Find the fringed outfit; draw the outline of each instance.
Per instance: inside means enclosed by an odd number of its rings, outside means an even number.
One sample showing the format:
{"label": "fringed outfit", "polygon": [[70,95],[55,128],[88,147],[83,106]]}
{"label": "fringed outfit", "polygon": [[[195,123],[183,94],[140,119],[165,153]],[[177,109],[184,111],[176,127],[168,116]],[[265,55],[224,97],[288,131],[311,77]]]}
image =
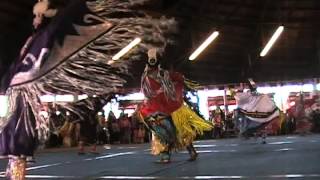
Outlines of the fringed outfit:
{"label": "fringed outfit", "polygon": [[[106,1],[94,0],[71,0],[64,2],[64,5],[53,10],[48,10],[42,14],[37,12],[34,24],[37,30],[27,41],[21,52],[19,57],[14,63],[4,79],[5,92],[10,100],[9,115],[0,119],[0,156],[18,158],[33,155],[38,139],[45,139],[49,131],[48,127],[49,123],[39,115],[41,108],[40,96],[46,94],[68,94],[79,95],[86,94],[92,97],[81,102],[81,108],[78,107],[79,103],[63,104],[55,103],[78,117],[79,120],[87,120],[88,111],[94,111],[94,99],[109,97],[110,94],[115,93],[124,86],[130,74],[129,70],[131,62],[142,59],[142,55],[148,48],[157,48],[163,51],[168,43],[173,41],[169,37],[175,30],[175,20],[164,18],[156,19],[146,14],[144,4],[147,0],[126,1],[120,0],[110,0]],[[129,55],[124,56],[116,62],[112,61],[112,57],[136,37],[141,37],[141,43],[131,51]],[[50,16],[55,17],[46,18],[49,11]],[[44,6],[55,8],[45,4]]]}
{"label": "fringed outfit", "polygon": [[280,129],[280,125],[283,120],[283,114],[268,95],[258,94],[249,92],[245,93],[241,92],[235,93],[235,98],[237,102],[238,107],[237,114],[236,119],[237,117],[237,125],[240,131],[240,135],[249,136],[255,133],[260,133],[264,136],[272,131],[277,131],[277,129]]}
{"label": "fringed outfit", "polygon": [[160,68],[150,68],[147,66],[142,77],[142,90],[147,99],[144,102],[140,107],[140,113],[144,122],[153,134],[152,149],[152,153],[156,155],[161,154],[161,160],[166,162],[170,160],[170,154],[173,149],[180,149],[186,146],[192,156],[196,156],[196,153],[192,145],[193,140],[196,138],[197,134],[202,134],[203,132],[212,128],[210,124],[206,122],[193,111],[184,101],[184,87],[185,85],[183,76],[181,74],[174,72],[169,73],[169,72]]}

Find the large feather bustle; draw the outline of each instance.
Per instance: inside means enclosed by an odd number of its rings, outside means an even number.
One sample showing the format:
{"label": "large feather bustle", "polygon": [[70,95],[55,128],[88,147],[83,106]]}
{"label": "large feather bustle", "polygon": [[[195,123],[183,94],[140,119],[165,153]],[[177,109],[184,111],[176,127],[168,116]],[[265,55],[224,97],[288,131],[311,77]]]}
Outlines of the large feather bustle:
{"label": "large feather bustle", "polygon": [[[24,95],[34,114],[36,119],[39,137],[45,137],[48,122],[44,122],[44,120],[39,114],[41,107],[39,96],[46,94],[72,94],[76,95],[83,94],[105,96],[109,94],[116,93],[126,82],[125,77],[129,75],[128,68],[133,61],[141,59],[142,55],[146,53],[149,48],[157,48],[159,53],[163,53],[165,48],[168,43],[172,43],[171,35],[175,30],[175,20],[164,18],[156,19],[146,15],[141,11],[137,11],[137,8],[147,0],[128,1],[124,0],[114,0],[104,1],[97,0],[95,1],[87,1],[88,8],[102,19],[112,23],[114,25],[111,30],[97,38],[75,53],[61,63],[42,77],[26,84],[14,86],[9,88],[8,92],[11,97],[16,96],[18,92]],[[139,36],[142,40],[138,47],[132,50],[129,55],[122,57],[119,61],[112,64],[110,62],[113,55],[135,38]],[[73,111],[81,119],[86,119],[85,112],[91,109],[90,106],[84,106],[88,108],[77,108],[77,103],[67,105],[59,104]]]}
{"label": "large feather bustle", "polygon": [[[88,7],[100,17],[115,25],[111,30],[86,46],[68,59],[62,64],[36,82],[37,86],[44,93],[63,93],[94,94],[99,95],[117,91],[117,87],[122,87],[126,81],[124,77],[131,74],[128,71],[128,67],[134,60],[141,60],[143,56],[149,48],[157,48],[160,53],[163,53],[167,44],[172,42],[170,34],[175,31],[175,21],[172,19],[160,18],[162,19],[155,19],[145,15],[145,16],[136,17],[136,11],[132,8],[145,1],[127,1],[119,0],[117,1],[94,1],[88,2]],[[127,44],[136,37],[142,38],[142,42],[127,55],[123,57],[118,61],[110,65],[108,62],[111,61],[113,55],[127,45]],[[120,16],[118,19],[114,14],[117,12],[127,12],[126,17]]]}

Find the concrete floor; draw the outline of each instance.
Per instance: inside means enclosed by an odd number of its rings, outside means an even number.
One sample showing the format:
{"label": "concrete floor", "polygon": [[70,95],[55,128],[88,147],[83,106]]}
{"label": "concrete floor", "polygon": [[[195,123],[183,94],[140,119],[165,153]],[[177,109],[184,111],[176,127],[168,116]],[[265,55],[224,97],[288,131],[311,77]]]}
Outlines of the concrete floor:
{"label": "concrete floor", "polygon": [[[36,156],[36,162],[28,167],[28,179],[136,179],[320,179],[320,135],[308,135],[306,136],[288,136],[268,137],[267,144],[261,144],[259,140],[251,139],[250,140],[234,139],[207,140],[194,142],[200,157],[194,162],[190,162],[186,161],[189,157],[186,151],[174,153],[170,164],[161,164],[153,163],[158,159],[150,154],[149,144],[127,145],[115,145],[110,147],[100,148],[101,155],[88,154],[81,156],[77,155],[76,149],[61,149],[51,150],[47,152],[39,152]],[[6,160],[0,160],[0,177],[4,177],[4,172],[6,164]]]}

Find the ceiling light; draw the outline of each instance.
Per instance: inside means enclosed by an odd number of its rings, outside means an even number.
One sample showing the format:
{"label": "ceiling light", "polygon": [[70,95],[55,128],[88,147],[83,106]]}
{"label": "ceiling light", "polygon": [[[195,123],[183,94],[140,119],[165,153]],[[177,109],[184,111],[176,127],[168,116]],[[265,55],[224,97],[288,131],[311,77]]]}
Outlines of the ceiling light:
{"label": "ceiling light", "polygon": [[117,60],[119,59],[131,49],[141,42],[141,38],[136,38],[125,47],[121,50],[115,55],[112,57],[112,60]]}
{"label": "ceiling light", "polygon": [[278,28],[273,35],[263,50],[261,51],[260,56],[262,57],[266,55],[273,45],[283,31],[284,30],[284,26],[279,26]]}
{"label": "ceiling light", "polygon": [[189,60],[193,60],[196,59],[199,54],[214,40],[219,34],[219,32],[218,31],[214,31],[199,47],[193,52],[189,58]]}

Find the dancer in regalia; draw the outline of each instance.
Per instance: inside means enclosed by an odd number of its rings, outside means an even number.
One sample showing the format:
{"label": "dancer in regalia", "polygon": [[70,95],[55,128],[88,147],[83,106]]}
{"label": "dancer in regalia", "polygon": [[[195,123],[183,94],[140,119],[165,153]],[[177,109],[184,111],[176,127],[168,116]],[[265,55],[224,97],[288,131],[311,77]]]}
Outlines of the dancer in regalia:
{"label": "dancer in regalia", "polygon": [[[48,132],[47,123],[39,114],[42,107],[39,96],[46,94],[72,94],[76,96],[84,94],[101,99],[98,103],[103,103],[110,98],[110,94],[117,93],[117,89],[123,87],[130,74],[128,69],[132,61],[141,60],[141,54],[145,53],[147,49],[155,47],[163,50],[168,42],[172,42],[169,37],[175,29],[175,20],[164,18],[156,19],[146,13],[144,4],[147,0],[126,1],[120,0],[110,0],[106,1],[94,0],[39,0],[34,9],[35,18],[33,23],[35,31],[26,42],[20,54],[1,82],[4,82],[1,88],[9,100],[8,114],[0,119],[0,156],[9,159],[6,175],[8,179],[20,180],[25,179],[26,167],[26,156],[32,156],[36,148],[37,143],[45,139]],[[77,108],[78,104],[59,104],[73,114],[77,115],[79,120],[86,120],[87,112],[94,109],[95,98],[89,98],[80,103],[82,108]],[[112,61],[112,57],[136,37],[140,37],[141,43],[127,55],[116,62]]]}
{"label": "dancer in regalia", "polygon": [[238,106],[236,118],[236,123],[241,135],[247,138],[253,135],[258,135],[262,137],[262,143],[264,144],[266,143],[267,129],[272,128],[276,128],[275,130],[279,129],[281,122],[284,118],[283,114],[268,95],[260,94],[257,92],[255,84],[251,82],[249,85],[251,91],[245,92],[242,90],[235,92],[233,94],[236,100]]}
{"label": "dancer in regalia", "polygon": [[175,149],[179,149],[186,147],[190,155],[190,161],[194,161],[197,157],[197,153],[192,143],[198,134],[202,134],[205,130],[211,130],[211,125],[196,114],[184,101],[184,88],[186,84],[183,75],[177,72],[170,72],[161,68],[159,62],[156,49],[150,49],[148,52],[148,60],[141,81],[141,88],[146,98],[143,104],[140,105],[139,110],[141,117],[146,125],[152,132],[153,136],[152,143],[152,153],[156,155],[160,155],[160,163],[166,163],[170,162],[171,152]]}

